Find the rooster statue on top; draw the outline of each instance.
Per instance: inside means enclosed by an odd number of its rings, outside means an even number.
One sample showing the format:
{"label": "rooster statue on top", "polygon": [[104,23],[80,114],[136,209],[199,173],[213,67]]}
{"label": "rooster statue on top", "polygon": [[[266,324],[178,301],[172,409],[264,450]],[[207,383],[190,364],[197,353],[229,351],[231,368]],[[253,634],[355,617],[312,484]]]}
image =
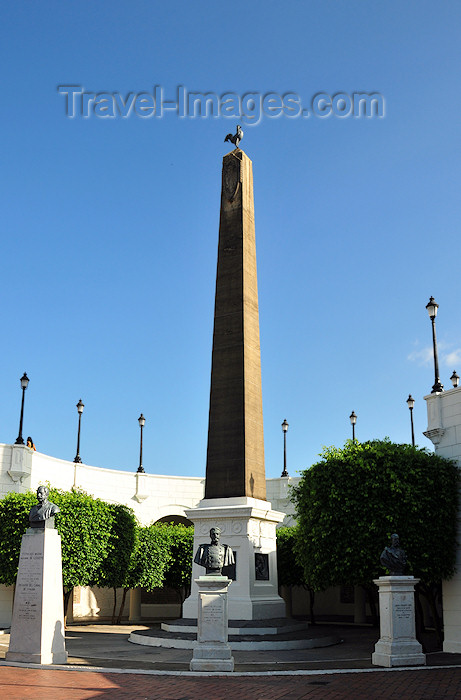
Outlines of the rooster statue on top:
{"label": "rooster statue on top", "polygon": [[236,131],[235,135],[229,134],[228,133],[224,140],[225,142],[229,141],[234,144],[237,149],[239,146],[239,144],[243,137],[243,131],[240,125],[237,125]]}

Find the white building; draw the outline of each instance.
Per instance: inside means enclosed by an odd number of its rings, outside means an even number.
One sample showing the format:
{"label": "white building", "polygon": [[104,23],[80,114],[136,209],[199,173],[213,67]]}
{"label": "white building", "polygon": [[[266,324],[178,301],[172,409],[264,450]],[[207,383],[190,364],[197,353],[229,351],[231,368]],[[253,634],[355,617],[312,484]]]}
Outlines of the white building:
{"label": "white building", "polygon": [[[436,454],[454,460],[461,468],[461,386],[450,390],[436,393],[424,397],[427,403],[428,427],[424,434],[434,443]],[[444,651],[457,653],[461,652],[461,531],[460,520],[458,517],[458,545],[456,565],[457,571],[452,579],[443,583]]]}

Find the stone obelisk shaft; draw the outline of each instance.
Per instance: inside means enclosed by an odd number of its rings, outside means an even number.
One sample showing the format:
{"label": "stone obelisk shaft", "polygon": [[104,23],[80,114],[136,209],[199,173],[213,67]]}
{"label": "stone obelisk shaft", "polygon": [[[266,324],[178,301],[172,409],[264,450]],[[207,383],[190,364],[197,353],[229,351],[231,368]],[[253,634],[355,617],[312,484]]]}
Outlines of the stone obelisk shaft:
{"label": "stone obelisk shaft", "polygon": [[205,499],[246,496],[266,500],[264,455],[259,326],[253,191],[252,162],[242,150],[236,150],[223,157],[223,168],[213,342]]}

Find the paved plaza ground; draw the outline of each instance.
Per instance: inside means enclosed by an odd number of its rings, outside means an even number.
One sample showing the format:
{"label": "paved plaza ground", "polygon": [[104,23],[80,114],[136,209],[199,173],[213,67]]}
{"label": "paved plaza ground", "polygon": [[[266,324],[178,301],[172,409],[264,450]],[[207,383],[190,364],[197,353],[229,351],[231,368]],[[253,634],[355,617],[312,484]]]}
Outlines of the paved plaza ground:
{"label": "paved plaza ground", "polygon": [[[8,664],[0,660],[0,698],[4,700],[18,700],[41,697],[51,700],[78,700],[114,698],[141,700],[219,700],[225,698],[243,700],[298,700],[309,698],[368,700],[397,698],[401,700],[432,700],[461,698],[461,656],[430,651],[431,641],[428,637],[427,667],[407,670],[379,669],[371,665],[371,654],[378,636],[377,630],[368,627],[328,626],[328,631],[334,632],[343,640],[341,644],[317,649],[269,652],[233,652],[235,660],[235,673],[226,675],[191,674],[188,670],[192,651],[137,646],[127,642],[129,631],[143,627],[93,625],[89,626],[70,626],[65,633],[70,666],[55,668]],[[8,648],[8,636],[0,637],[0,659]],[[324,632],[326,626],[318,626]]]}

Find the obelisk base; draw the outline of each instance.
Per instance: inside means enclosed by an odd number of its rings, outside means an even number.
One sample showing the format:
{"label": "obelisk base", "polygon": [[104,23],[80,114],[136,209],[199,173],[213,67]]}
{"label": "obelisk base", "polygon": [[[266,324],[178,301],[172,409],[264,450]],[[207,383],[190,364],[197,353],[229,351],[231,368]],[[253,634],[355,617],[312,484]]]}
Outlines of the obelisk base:
{"label": "obelisk base", "polygon": [[[233,584],[229,591],[228,611],[230,620],[258,620],[278,618],[284,618],[286,614],[285,602],[278,594],[276,547],[276,525],[284,519],[284,513],[272,510],[269,502],[247,497],[236,497],[219,499],[203,499],[196,508],[186,511],[186,515],[194,524],[194,552],[209,539],[210,528],[218,526],[221,530],[221,543],[231,546],[235,557],[235,567],[233,571],[224,570],[222,573],[234,579]],[[197,587],[193,585],[190,597],[183,603],[183,618],[195,618],[197,613],[198,597]],[[194,563],[192,574],[194,579],[203,573],[203,568]]]}
{"label": "obelisk base", "polygon": [[376,644],[372,659],[374,665],[387,667],[425,665],[426,657],[422,650],[422,645],[416,640],[415,629],[414,589],[419,580],[411,576],[385,576],[373,581],[379,588],[380,627],[380,639]]}
{"label": "obelisk base", "polygon": [[18,574],[14,600],[9,649],[5,657],[6,661],[10,661],[43,664],[67,664],[67,653],[65,648],[63,602],[61,546],[61,539],[57,531],[51,527],[27,529],[22,539]]}
{"label": "obelisk base", "polygon": [[234,661],[228,641],[228,588],[232,581],[225,576],[208,576],[202,576],[195,580],[199,590],[198,596],[197,641],[194,646],[193,655],[190,665],[190,671],[212,671],[220,672],[225,671],[232,672],[234,668]]}

